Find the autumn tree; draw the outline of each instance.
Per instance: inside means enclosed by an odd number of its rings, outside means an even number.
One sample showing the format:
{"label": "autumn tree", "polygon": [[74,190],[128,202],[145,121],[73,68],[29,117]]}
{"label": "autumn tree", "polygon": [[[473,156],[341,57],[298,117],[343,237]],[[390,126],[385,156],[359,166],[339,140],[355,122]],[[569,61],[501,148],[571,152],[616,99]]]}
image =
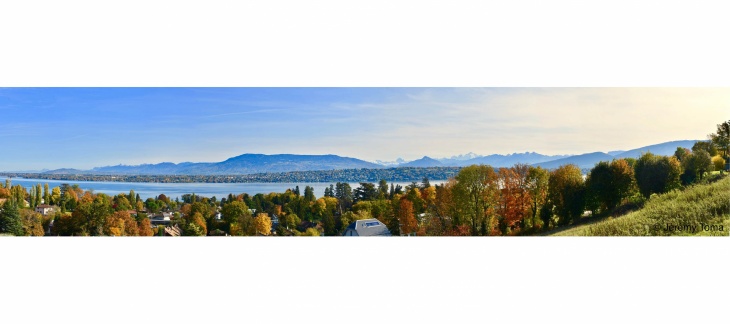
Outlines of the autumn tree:
{"label": "autumn tree", "polygon": [[725,167],[726,161],[719,155],[712,157],[712,161],[713,169],[716,171],[721,171],[725,169]]}
{"label": "autumn tree", "polygon": [[113,202],[113,206],[116,211],[127,211],[133,209],[132,205],[125,194],[120,194],[116,196],[115,195]]}
{"label": "autumn tree", "polygon": [[3,187],[4,188],[0,188],[0,198],[9,198],[10,196],[10,191],[7,189]]}
{"label": "autumn tree", "polygon": [[259,213],[254,219],[254,226],[257,234],[266,235],[270,235],[271,233],[272,227],[272,223],[270,218],[267,214],[263,213]]}
{"label": "autumn tree", "polygon": [[400,231],[401,235],[410,235],[416,233],[418,230],[418,224],[414,214],[413,203],[409,200],[403,196],[400,200],[397,212],[397,216],[400,226]]}
{"label": "autumn tree", "polygon": [[206,236],[207,232],[207,227],[206,222],[202,214],[196,211],[190,215],[185,217],[186,223],[185,227],[183,230],[183,235],[188,236]]}
{"label": "autumn tree", "polygon": [[61,192],[60,187],[54,187],[52,190],[51,196],[51,200],[49,204],[54,205],[59,205],[61,201]]}
{"label": "autumn tree", "polygon": [[79,218],[67,213],[62,213],[55,217],[53,225],[51,228],[51,234],[55,236],[85,236],[86,234],[82,228],[82,222]]}
{"label": "autumn tree", "polygon": [[549,200],[553,206],[555,215],[558,216],[558,225],[568,225],[573,221],[579,219],[584,212],[585,200],[585,188],[583,179],[580,168],[572,164],[568,164],[560,167],[550,173],[548,184],[548,190]]}
{"label": "autumn tree", "polygon": [[139,223],[138,226],[138,230],[139,236],[154,236],[154,232],[152,229],[151,221],[148,217],[144,217]]}
{"label": "autumn tree", "polygon": [[106,218],[104,228],[104,234],[110,236],[139,236],[139,228],[136,220],[132,218],[130,214],[126,211],[117,211],[111,215]]}
{"label": "autumn tree", "polygon": [[98,194],[90,201],[87,199],[83,199],[75,209],[73,215],[76,220],[81,223],[81,228],[83,232],[93,236],[98,236],[103,234],[103,230],[106,218],[112,214],[112,208],[109,197],[104,194]]}
{"label": "autumn tree", "polygon": [[462,168],[455,178],[457,182],[453,189],[455,202],[459,205],[463,207],[464,214],[467,224],[471,226],[471,235],[490,235],[492,230],[493,210],[497,203],[498,195],[497,175],[491,166],[483,165],[473,165]]}
{"label": "autumn tree", "polygon": [[513,229],[518,226],[523,216],[524,209],[520,206],[519,197],[522,193],[519,184],[518,176],[514,169],[510,168],[500,168],[497,174],[500,187],[499,191],[498,218],[498,225],[502,235],[506,235],[510,229]]}
{"label": "autumn tree", "polygon": [[21,223],[23,230],[25,236],[44,236],[45,233],[43,225],[43,217],[41,214],[29,209],[23,209],[19,210]]}
{"label": "autumn tree", "polygon": [[305,232],[301,233],[301,236],[319,236],[322,234],[315,228],[307,228]]}
{"label": "autumn tree", "polygon": [[676,188],[680,188],[680,181],[681,167],[679,161],[674,157],[669,158],[662,156],[658,156],[648,152],[639,157],[634,166],[634,171],[637,184],[640,192],[644,197],[649,198],[652,193],[664,193]]}

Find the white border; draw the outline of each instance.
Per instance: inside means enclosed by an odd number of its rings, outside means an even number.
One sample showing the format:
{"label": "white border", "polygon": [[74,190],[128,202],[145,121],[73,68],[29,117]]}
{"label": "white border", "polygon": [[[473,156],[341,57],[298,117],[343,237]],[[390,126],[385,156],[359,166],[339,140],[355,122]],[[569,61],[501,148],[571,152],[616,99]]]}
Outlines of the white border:
{"label": "white border", "polygon": [[[730,27],[722,2],[620,1],[519,1],[503,2],[465,1],[205,1],[85,1],[27,1],[0,5],[0,86],[584,86],[730,86],[730,56],[726,32]],[[710,322],[724,317],[728,251],[726,238],[514,238],[268,239],[208,239],[0,238],[3,318],[11,322],[28,321],[120,322],[231,321],[277,322],[297,320],[324,322],[460,322],[495,321],[500,322],[557,321],[568,323],[636,321],[655,322]]]}

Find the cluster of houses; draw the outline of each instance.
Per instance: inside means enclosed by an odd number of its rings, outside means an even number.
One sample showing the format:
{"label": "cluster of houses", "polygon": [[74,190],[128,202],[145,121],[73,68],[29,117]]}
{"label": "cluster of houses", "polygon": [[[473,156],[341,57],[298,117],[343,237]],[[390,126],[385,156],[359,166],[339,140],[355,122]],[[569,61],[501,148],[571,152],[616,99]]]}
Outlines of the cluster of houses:
{"label": "cluster of houses", "polygon": [[[352,223],[345,230],[344,236],[390,236],[392,235],[385,224],[376,219],[367,219],[365,220],[359,220]],[[165,236],[181,236],[180,228],[175,226],[170,226],[174,215],[172,212],[163,212],[159,214],[149,215],[151,225],[154,229],[158,226],[165,226]],[[59,207],[45,204],[36,206],[35,211],[41,215],[46,216],[59,211]],[[277,215],[273,214],[266,214],[270,217],[272,225],[272,234],[276,234],[276,229],[279,223],[279,219]],[[219,210],[214,216],[216,220],[222,220],[223,216]],[[139,213],[135,210],[129,210],[128,213],[135,218]],[[256,209],[248,209],[252,215],[256,215]],[[47,234],[50,234],[50,229],[54,224],[52,219]],[[315,227],[319,224],[312,223],[310,227]],[[7,199],[0,199],[0,205]]]}

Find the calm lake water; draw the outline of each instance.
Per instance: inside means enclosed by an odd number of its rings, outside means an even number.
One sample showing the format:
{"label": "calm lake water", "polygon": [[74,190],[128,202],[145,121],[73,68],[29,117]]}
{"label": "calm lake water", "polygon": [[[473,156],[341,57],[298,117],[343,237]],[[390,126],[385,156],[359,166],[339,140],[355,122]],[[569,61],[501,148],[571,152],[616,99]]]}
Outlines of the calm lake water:
{"label": "calm lake water", "polygon": [[[302,195],[306,186],[312,186],[317,197],[324,197],[324,190],[332,183],[145,183],[111,182],[69,181],[35,179],[11,178],[12,185],[20,184],[28,190],[32,185],[48,183],[50,188],[59,187],[64,183],[71,185],[78,184],[80,188],[110,195],[116,195],[120,193],[128,194],[130,190],[134,190],[142,199],[153,198],[160,194],[164,194],[172,199],[179,198],[183,195],[194,193],[199,196],[223,198],[231,194],[239,194],[246,193],[253,195],[261,193],[266,194],[274,192],[281,193],[299,186]],[[353,190],[359,187],[359,183],[349,183]],[[446,181],[431,181],[432,185],[441,184]],[[404,187],[411,183],[394,182]],[[7,177],[0,177],[0,182],[4,183]]]}

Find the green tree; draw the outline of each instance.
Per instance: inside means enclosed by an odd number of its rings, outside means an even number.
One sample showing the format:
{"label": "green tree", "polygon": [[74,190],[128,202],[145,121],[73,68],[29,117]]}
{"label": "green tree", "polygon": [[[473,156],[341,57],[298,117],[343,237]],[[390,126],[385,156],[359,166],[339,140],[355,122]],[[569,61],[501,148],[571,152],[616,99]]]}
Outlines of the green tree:
{"label": "green tree", "polygon": [[310,202],[314,202],[316,199],[314,192],[314,188],[309,186],[305,186],[304,195],[304,197],[305,201]]}
{"label": "green tree", "polygon": [[48,183],[45,183],[44,186],[43,197],[44,203],[50,205],[52,204],[51,197],[51,196]]}
{"label": "green tree", "polygon": [[466,222],[471,228],[471,235],[490,235],[493,221],[493,214],[492,210],[497,203],[498,191],[497,176],[492,167],[487,165],[473,165],[462,168],[455,178],[457,182],[453,189],[454,199],[458,205],[462,206]]}
{"label": "green tree", "polygon": [[133,209],[132,205],[128,199],[124,194],[120,194],[116,196],[115,195],[113,203],[114,205],[114,209],[118,211],[127,211]]}
{"label": "green tree", "polygon": [[680,187],[680,181],[681,167],[679,161],[674,157],[658,156],[648,152],[639,157],[634,166],[634,171],[637,184],[640,192],[644,197],[649,198],[652,193],[664,193]]}
{"label": "green tree", "polygon": [[42,188],[41,184],[37,184],[35,187],[35,194],[33,206],[34,208],[42,204]]}
{"label": "green tree", "polygon": [[696,152],[701,150],[706,152],[713,156],[718,154],[718,152],[717,148],[711,140],[707,140],[709,141],[699,141],[694,144],[692,148],[692,152]]}
{"label": "green tree", "polygon": [[688,157],[691,153],[690,150],[687,149],[682,147],[677,147],[676,151],[675,151],[674,155],[678,160],[678,161],[682,162],[687,155]]}
{"label": "green tree", "polygon": [[17,236],[21,236],[24,235],[23,229],[20,217],[19,211],[16,204],[6,201],[2,208],[2,212],[0,212],[0,233],[5,233]]}
{"label": "green tree", "polygon": [[726,161],[730,160],[730,120],[717,125],[717,132],[714,134],[710,134],[710,139],[719,150],[721,155],[724,159]]}
{"label": "green tree", "polygon": [[83,201],[76,207],[73,213],[73,217],[79,222],[82,232],[94,236],[98,236],[103,235],[103,230],[106,218],[112,214],[113,210],[109,197],[104,194],[98,194],[91,202]]}
{"label": "green tree", "polygon": [[388,188],[387,181],[383,179],[382,178],[379,182],[378,187],[378,192],[377,199],[384,199],[388,198]]}
{"label": "green tree", "polygon": [[[530,208],[533,224],[537,223],[538,215],[543,206],[547,201],[549,173],[547,170],[539,167],[529,167],[526,183],[527,181],[527,190],[531,199],[530,200]],[[548,225],[546,224],[542,226]]]}
{"label": "green tree", "polygon": [[370,183],[362,182],[359,187],[355,189],[354,194],[354,202],[375,200],[378,196],[378,192],[376,189],[374,184]]}
{"label": "green tree", "polygon": [[697,150],[684,159],[684,160],[681,164],[684,170],[680,178],[683,184],[687,185],[695,182],[697,179],[702,180],[704,174],[712,169],[712,161],[709,153],[704,150]]}
{"label": "green tree", "polygon": [[223,216],[224,221],[230,224],[238,222],[242,216],[247,215],[251,216],[248,206],[244,202],[236,201],[228,203],[222,208],[221,212]]}
{"label": "green tree", "polygon": [[128,200],[130,205],[132,206],[136,206],[137,204],[137,196],[134,191],[135,190],[130,190],[129,194],[127,196],[127,200]]}
{"label": "green tree", "polygon": [[550,173],[549,182],[549,189],[548,191],[549,199],[553,206],[554,213],[558,218],[558,225],[566,225],[578,219],[583,214],[585,207],[585,187],[580,168],[572,164],[568,164],[560,167]]}
{"label": "green tree", "polygon": [[634,177],[633,170],[624,159],[615,160],[610,163],[606,162],[599,162],[591,171],[588,176],[586,183],[588,197],[594,197],[603,211],[613,209],[619,205],[623,199],[629,195],[632,185]]}
{"label": "green tree", "polygon": [[335,236],[339,233],[336,227],[336,223],[334,217],[331,213],[325,213],[322,219],[323,220],[323,224],[324,232],[325,236]]}
{"label": "green tree", "polygon": [[335,187],[335,196],[338,200],[339,214],[341,214],[352,206],[354,200],[354,196],[351,187],[348,183],[342,183],[338,182]]}

